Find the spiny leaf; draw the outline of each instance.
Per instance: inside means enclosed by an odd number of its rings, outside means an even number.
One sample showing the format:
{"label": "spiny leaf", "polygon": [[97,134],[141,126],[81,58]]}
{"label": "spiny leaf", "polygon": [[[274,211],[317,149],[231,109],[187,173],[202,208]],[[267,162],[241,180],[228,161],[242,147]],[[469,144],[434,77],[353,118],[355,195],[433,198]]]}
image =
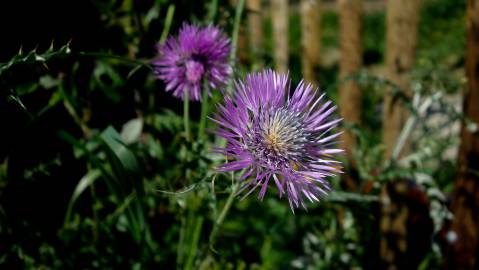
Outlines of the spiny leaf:
{"label": "spiny leaf", "polygon": [[18,54],[13,57],[9,62],[0,63],[0,76],[6,71],[14,66],[24,64],[29,64],[38,62],[43,64],[47,61],[55,57],[71,54],[70,43],[69,41],[68,43],[57,50],[54,50],[53,46],[49,46],[51,47],[43,53],[39,54],[35,49],[31,51],[27,54],[23,54],[22,48],[20,48]]}

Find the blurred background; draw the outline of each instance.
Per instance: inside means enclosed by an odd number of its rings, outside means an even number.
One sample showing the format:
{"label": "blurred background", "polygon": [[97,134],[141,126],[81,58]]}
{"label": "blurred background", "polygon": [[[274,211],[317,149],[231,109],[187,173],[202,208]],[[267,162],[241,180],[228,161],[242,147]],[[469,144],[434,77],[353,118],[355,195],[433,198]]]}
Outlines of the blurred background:
{"label": "blurred background", "polygon": [[[479,64],[479,0],[242,0],[170,1],[166,0],[34,1],[18,0],[0,5],[0,268],[5,269],[371,269],[479,269]],[[213,243],[209,237],[230,192],[231,176],[213,173],[217,160],[209,152],[219,141],[213,136],[188,142],[182,134],[182,102],[164,91],[165,85],[154,77],[150,63],[157,55],[156,46],[170,34],[176,35],[184,21],[205,25],[212,23],[220,26],[231,39],[237,53],[232,57],[236,78],[269,67],[281,72],[289,72],[294,86],[302,79],[318,86],[338,107],[337,116],[343,118],[344,175],[330,179],[335,190],[319,204],[308,204],[308,211],[300,209],[292,214],[286,200],[277,198],[273,189],[262,202],[252,196],[244,200],[235,199]],[[191,103],[192,128],[199,119],[200,103]],[[213,103],[222,101],[220,93],[214,92]]]}

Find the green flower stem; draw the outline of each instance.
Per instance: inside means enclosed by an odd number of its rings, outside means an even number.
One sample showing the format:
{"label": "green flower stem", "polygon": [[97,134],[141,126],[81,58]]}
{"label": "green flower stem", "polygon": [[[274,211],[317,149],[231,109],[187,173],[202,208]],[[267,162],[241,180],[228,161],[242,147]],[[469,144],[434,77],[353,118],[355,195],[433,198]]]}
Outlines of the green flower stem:
{"label": "green flower stem", "polygon": [[241,19],[245,3],[245,0],[239,0],[236,7],[235,14],[233,30],[232,37],[232,48],[230,56],[230,63],[233,67],[233,65],[235,61],[237,47],[239,32],[240,25],[241,23]]}
{"label": "green flower stem", "polygon": [[207,18],[208,18],[207,21],[213,23],[215,23],[214,22],[216,18],[218,7],[218,0],[212,0],[209,6],[209,10]]}
{"label": "green flower stem", "polygon": [[183,216],[181,219],[181,225],[179,235],[179,239],[177,249],[177,260],[176,258],[177,269],[183,264],[184,250],[184,246],[186,230],[186,218]]}
{"label": "green flower stem", "polygon": [[[229,62],[232,69],[234,70],[236,55],[237,46],[240,26],[241,22],[242,15],[245,3],[245,0],[238,0],[236,7],[235,14],[233,29],[232,36],[232,44],[231,42],[232,48],[229,58]],[[232,75],[227,84],[227,88],[226,88],[229,93],[233,93],[233,77]],[[227,142],[225,138],[221,137],[218,142],[220,146],[226,146]]]}
{"label": "green flower stem", "polygon": [[[213,246],[214,246],[218,232],[228,213],[230,209],[236,194],[238,190],[239,184],[234,181],[234,173],[232,173],[232,179],[231,192],[229,196],[214,225],[209,238],[210,244],[210,249],[214,250]],[[235,62],[239,31],[243,9],[245,4],[245,0],[238,0],[235,12],[234,24],[233,28],[232,39],[232,48],[229,59],[231,67],[233,68]],[[232,91],[233,79],[231,78],[228,84],[228,90]],[[222,140],[221,144],[226,143],[226,140]]]}
{"label": "green flower stem", "polygon": [[[218,232],[228,213],[230,209],[235,197],[238,190],[239,184],[236,182],[233,182],[231,188],[231,192],[222,210],[215,223],[209,238],[210,246],[210,250],[211,248],[214,252],[214,246]],[[234,173],[232,173],[233,181],[234,181]]]}
{"label": "green flower stem", "polygon": [[168,7],[165,21],[165,25],[162,32],[160,39],[160,44],[163,44],[166,40],[168,36],[171,26],[172,23],[175,10],[175,6],[174,4],[170,4]]}
{"label": "green flower stem", "polygon": [[184,91],[184,95],[183,99],[184,103],[183,110],[184,108],[183,115],[183,119],[185,132],[185,136],[187,141],[190,141],[190,135],[189,116],[189,93],[188,91]]}
{"label": "green flower stem", "polygon": [[184,269],[188,270],[192,269],[194,260],[197,254],[198,245],[201,234],[201,231],[204,218],[202,216],[198,216],[196,220],[194,229],[193,234],[192,240],[190,244],[190,248],[188,254],[189,254],[187,260],[186,265]]}
{"label": "green flower stem", "polygon": [[203,139],[205,135],[206,117],[207,119],[208,113],[208,103],[209,95],[208,97],[209,91],[209,87],[207,82],[204,83],[204,87],[202,90],[201,111],[201,115],[198,134],[199,138]]}

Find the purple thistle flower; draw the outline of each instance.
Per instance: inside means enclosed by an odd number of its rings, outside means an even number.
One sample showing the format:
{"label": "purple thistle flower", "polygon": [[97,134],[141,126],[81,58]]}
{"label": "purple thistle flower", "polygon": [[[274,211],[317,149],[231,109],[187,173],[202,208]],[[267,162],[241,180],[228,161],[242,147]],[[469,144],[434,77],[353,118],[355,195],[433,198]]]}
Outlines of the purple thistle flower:
{"label": "purple thistle flower", "polygon": [[240,180],[243,184],[239,192],[249,189],[244,198],[260,187],[259,198],[263,200],[270,180],[276,184],[280,198],[286,193],[292,211],[300,205],[306,209],[304,197],[312,202],[317,201],[330,190],[330,186],[325,177],[334,175],[341,172],[340,162],[333,159],[334,155],[343,151],[333,147],[340,132],[335,133],[331,132],[342,119],[329,119],[336,108],[331,101],[323,101],[324,94],[318,97],[312,85],[301,82],[290,96],[290,81],[288,75],[280,75],[271,70],[259,73],[248,75],[244,81],[235,83],[235,93],[231,96],[226,96],[224,104],[218,106],[219,112],[211,119],[221,127],[215,132],[227,140],[227,147],[216,149],[221,153],[234,160],[219,167],[219,171],[225,172],[243,170]]}
{"label": "purple thistle flower", "polygon": [[184,23],[177,38],[169,37],[164,45],[158,46],[159,58],[153,62],[157,78],[162,79],[166,85],[166,91],[173,91],[173,95],[177,97],[183,98],[185,91],[189,91],[189,96],[191,100],[201,100],[201,90],[205,80],[213,88],[217,88],[225,84],[228,78],[232,73],[232,69],[228,62],[228,57],[231,50],[230,41],[228,37],[217,27],[211,25],[203,28],[197,26]]}

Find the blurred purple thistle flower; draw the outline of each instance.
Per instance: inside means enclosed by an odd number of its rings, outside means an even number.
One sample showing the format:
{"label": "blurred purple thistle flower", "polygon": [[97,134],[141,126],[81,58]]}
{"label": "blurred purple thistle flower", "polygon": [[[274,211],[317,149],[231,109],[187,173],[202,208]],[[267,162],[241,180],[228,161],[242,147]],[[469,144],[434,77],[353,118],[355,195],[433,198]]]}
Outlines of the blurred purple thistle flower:
{"label": "blurred purple thistle flower", "polygon": [[334,155],[343,151],[334,147],[337,138],[341,133],[332,131],[342,119],[329,119],[336,108],[331,101],[323,101],[324,94],[318,98],[312,85],[301,82],[290,96],[290,81],[288,75],[280,75],[270,70],[248,75],[245,80],[235,83],[235,94],[225,97],[225,103],[218,106],[219,112],[211,119],[221,127],[215,132],[227,140],[227,147],[216,150],[235,160],[218,167],[221,172],[243,170],[240,180],[243,184],[239,192],[249,189],[244,198],[260,187],[259,198],[263,199],[270,181],[275,181],[280,197],[286,194],[292,211],[300,205],[306,209],[304,197],[312,202],[318,201],[331,189],[326,177],[341,173],[341,163],[333,159]]}
{"label": "blurred purple thistle flower", "polygon": [[177,38],[169,37],[164,45],[158,45],[159,58],[153,62],[155,69],[155,75],[160,79],[164,81],[166,85],[166,91],[173,91],[173,95],[180,98],[184,98],[184,92],[188,91],[191,100],[201,100],[201,90],[205,81],[213,88],[218,88],[226,83],[228,78],[232,73],[232,69],[228,62],[228,57],[231,50],[230,40],[219,28],[211,25],[203,28],[197,26],[184,23]]}

